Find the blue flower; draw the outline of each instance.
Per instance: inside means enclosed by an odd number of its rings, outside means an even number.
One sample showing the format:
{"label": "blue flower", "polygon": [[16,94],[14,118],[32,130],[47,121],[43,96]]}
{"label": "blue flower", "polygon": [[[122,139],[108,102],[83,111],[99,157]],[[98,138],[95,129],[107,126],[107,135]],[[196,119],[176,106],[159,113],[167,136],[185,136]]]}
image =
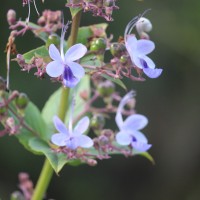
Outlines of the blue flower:
{"label": "blue flower", "polygon": [[53,61],[48,64],[46,68],[46,71],[49,76],[53,77],[57,77],[62,76],[63,80],[63,84],[67,87],[71,88],[76,86],[77,84],[84,75],[85,73],[84,68],[79,64],[73,61],[75,61],[79,59],[85,55],[87,51],[87,49],[84,45],[80,44],[73,45],[73,46],[69,48],[65,54],[64,56],[64,52],[63,48],[64,44],[64,37],[67,27],[66,28],[67,25],[63,28],[61,36],[60,53],[53,43],[49,47],[49,54],[51,58]]}
{"label": "blue flower", "polygon": [[72,124],[70,121],[69,125],[69,129],[67,129],[64,123],[56,116],[54,116],[53,121],[56,128],[59,133],[53,134],[51,138],[52,143],[58,146],[65,146],[70,149],[74,150],[78,148],[79,147],[85,148],[89,148],[93,146],[93,140],[89,137],[82,134],[88,129],[90,121],[88,117],[83,117],[77,124],[73,130],[72,129]]}
{"label": "blue flower", "polygon": [[147,143],[149,142],[148,141],[144,134],[139,131],[140,130],[144,128],[147,124],[148,123],[148,119],[144,116],[139,114],[134,114],[130,116],[124,121],[123,120],[122,115],[122,111],[126,103],[132,98],[134,94],[132,90],[131,92],[124,96],[119,105],[116,116],[115,120],[118,126],[120,131],[116,134],[116,141],[121,145],[130,145],[136,150],[140,152],[144,152],[148,150],[152,145]]}
{"label": "blue flower", "polygon": [[160,76],[163,70],[158,68],[155,68],[155,64],[147,55],[153,51],[155,47],[155,45],[152,41],[144,39],[137,40],[136,36],[131,34],[132,29],[134,28],[137,22],[140,18],[137,17],[130,21],[126,27],[124,36],[125,40],[125,45],[128,52],[130,56],[132,63],[137,67],[143,70],[143,71],[148,77],[152,78],[156,78]]}

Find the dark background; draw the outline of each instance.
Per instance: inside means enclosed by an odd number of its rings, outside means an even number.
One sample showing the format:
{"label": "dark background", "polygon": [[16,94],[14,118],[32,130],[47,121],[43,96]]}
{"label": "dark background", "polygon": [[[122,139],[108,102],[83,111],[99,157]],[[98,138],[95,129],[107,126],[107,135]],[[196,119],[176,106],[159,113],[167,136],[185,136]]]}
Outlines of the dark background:
{"label": "dark background", "polygon": [[[122,0],[118,2],[120,9],[114,13],[114,22],[110,23],[109,32],[115,33],[115,39],[122,35],[127,22],[134,16],[149,8],[153,10],[146,15],[152,22],[154,27],[150,37],[156,44],[156,49],[151,55],[157,66],[164,69],[162,76],[155,80],[149,79],[143,83],[138,83],[127,80],[128,87],[137,91],[137,112],[147,116],[150,122],[147,128],[143,131],[153,145],[150,151],[156,162],[155,167],[143,157],[135,157],[127,159],[122,156],[117,156],[110,160],[102,161],[95,167],[84,166],[76,167],[65,166],[59,176],[54,176],[48,191],[48,197],[58,200],[77,200],[81,199],[94,200],[120,200],[124,199],[145,200],[200,200],[200,93],[199,89],[200,83],[200,38],[200,1],[194,0],[168,0],[164,1],[150,0],[139,1],[131,0]],[[37,179],[45,158],[33,155],[25,150],[14,137],[7,136],[0,139],[0,199],[8,200],[11,192],[17,189],[17,174],[23,171],[28,172],[35,183]],[[33,74],[22,73],[16,63],[11,63],[11,88],[26,92],[35,104],[42,108],[47,98],[59,86],[48,81],[42,81],[33,76]],[[25,19],[28,11],[28,7],[22,8],[22,1],[2,0],[0,12],[0,53],[0,75],[5,76],[5,55],[4,51],[9,33],[6,17],[7,9],[12,8],[16,10],[18,17]],[[18,52],[23,53],[43,43],[27,32],[23,37],[16,39]],[[63,9],[66,13],[65,0],[46,0],[44,5],[36,0],[40,13],[44,8]],[[84,14],[81,24],[86,25],[105,21],[99,18],[94,18],[89,14]],[[31,14],[31,21],[36,20],[36,14],[32,5]]]}

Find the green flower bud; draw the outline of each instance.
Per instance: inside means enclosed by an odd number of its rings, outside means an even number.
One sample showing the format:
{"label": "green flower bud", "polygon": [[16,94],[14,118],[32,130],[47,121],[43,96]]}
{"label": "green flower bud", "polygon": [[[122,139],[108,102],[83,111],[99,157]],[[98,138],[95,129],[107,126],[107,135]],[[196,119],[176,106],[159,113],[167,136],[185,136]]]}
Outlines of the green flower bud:
{"label": "green flower bud", "polygon": [[129,58],[129,56],[127,55],[123,55],[120,57],[120,61],[122,64],[126,64],[128,62]]}
{"label": "green flower bud", "polygon": [[24,93],[20,93],[19,95],[15,100],[16,106],[20,109],[25,109],[28,104],[29,100],[28,96]]}
{"label": "green flower bud", "polygon": [[97,89],[100,95],[104,97],[108,97],[112,94],[113,94],[115,90],[115,86],[111,81],[107,80],[105,82],[101,82],[97,87]]}
{"label": "green flower bud", "polygon": [[99,130],[103,128],[105,124],[105,120],[104,116],[100,114],[97,114],[93,116],[91,120],[91,124],[90,122],[91,127],[95,130]]}
{"label": "green flower bud", "polygon": [[94,40],[91,42],[90,50],[93,51],[97,52],[101,51],[102,52],[103,51],[104,52],[106,48],[106,40],[103,38],[99,38]]}
{"label": "green flower bud", "polygon": [[125,53],[123,52],[126,52],[126,48],[124,44],[122,43],[112,43],[110,49],[111,54],[115,57],[119,57],[119,59],[121,55]]}
{"label": "green flower bud", "polygon": [[48,48],[51,44],[55,44],[53,45],[58,46],[60,44],[60,40],[58,36],[55,34],[51,34],[48,38],[46,42],[46,46]]}

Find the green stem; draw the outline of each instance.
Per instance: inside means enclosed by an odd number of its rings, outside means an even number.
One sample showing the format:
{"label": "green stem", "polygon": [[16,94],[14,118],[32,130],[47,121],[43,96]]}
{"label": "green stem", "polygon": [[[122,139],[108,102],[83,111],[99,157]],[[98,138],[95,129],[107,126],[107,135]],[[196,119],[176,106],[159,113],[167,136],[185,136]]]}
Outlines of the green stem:
{"label": "green stem", "polygon": [[[50,164],[48,160],[46,159],[44,164],[39,178],[32,197],[32,200],[42,200],[45,193],[51,180],[53,173],[53,169]],[[58,110],[58,114],[59,118],[63,121],[65,120],[65,116],[69,105],[68,99],[69,101],[69,88],[65,88],[63,87],[62,89],[60,102]],[[68,48],[75,44],[77,39],[79,24],[80,26],[81,12],[80,10],[73,19],[72,24],[70,37],[68,43]]]}

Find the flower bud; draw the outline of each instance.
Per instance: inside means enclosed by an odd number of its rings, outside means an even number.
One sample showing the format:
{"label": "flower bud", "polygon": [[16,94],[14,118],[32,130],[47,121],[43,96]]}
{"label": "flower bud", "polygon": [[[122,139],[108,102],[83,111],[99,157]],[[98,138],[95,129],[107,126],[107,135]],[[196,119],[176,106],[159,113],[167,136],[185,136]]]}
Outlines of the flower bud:
{"label": "flower bud", "polygon": [[129,55],[122,55],[120,58],[120,62],[123,64],[127,64],[127,63],[129,59]]}
{"label": "flower bud", "polygon": [[98,52],[102,52],[103,51],[104,52],[106,48],[106,40],[103,38],[99,38],[94,40],[91,42],[90,50],[93,51]]}
{"label": "flower bud", "polygon": [[9,25],[14,25],[16,22],[16,14],[15,10],[11,9],[9,11],[8,9],[7,16],[7,21]]}
{"label": "flower bud", "polygon": [[141,17],[136,24],[136,29],[139,35],[140,35],[144,32],[147,33],[145,32],[150,32],[152,29],[152,23],[147,18]]}
{"label": "flower bud", "polygon": [[97,161],[93,159],[88,159],[87,162],[88,165],[93,166],[97,165]]}
{"label": "flower bud", "polygon": [[25,109],[28,104],[29,100],[28,96],[24,93],[20,93],[19,95],[15,100],[16,106],[20,109]]}
{"label": "flower bud", "polygon": [[100,114],[97,114],[93,116],[91,120],[91,124],[90,122],[91,127],[95,130],[99,130],[103,128],[105,124],[105,120],[104,116]]}
{"label": "flower bud", "polygon": [[97,89],[99,93],[102,97],[108,97],[112,94],[113,94],[115,90],[115,86],[111,81],[107,80],[105,82],[101,82],[97,87]]}
{"label": "flower bud", "polygon": [[103,146],[107,144],[109,144],[110,141],[108,137],[104,135],[100,135],[99,138],[99,145]]}
{"label": "flower bud", "polygon": [[126,48],[124,44],[122,43],[112,43],[110,49],[111,54],[115,57],[119,57],[119,59],[121,55],[125,53],[123,52],[126,52]]}
{"label": "flower bud", "polygon": [[48,38],[46,42],[46,47],[48,48],[51,44],[55,44],[53,45],[58,46],[60,43],[59,37],[55,34],[51,34]]}

